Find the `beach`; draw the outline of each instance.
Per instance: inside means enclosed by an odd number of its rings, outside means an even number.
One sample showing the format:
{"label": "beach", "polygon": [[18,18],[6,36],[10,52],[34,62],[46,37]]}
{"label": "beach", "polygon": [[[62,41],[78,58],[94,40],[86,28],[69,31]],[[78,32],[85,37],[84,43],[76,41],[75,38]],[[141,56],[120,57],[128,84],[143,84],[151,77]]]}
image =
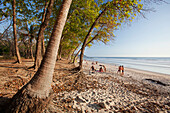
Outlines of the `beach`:
{"label": "beach", "polygon": [[73,107],[72,108],[80,110],[82,112],[101,112],[99,113],[108,112],[106,113],[116,112],[166,112],[164,113],[170,112],[170,77],[169,75],[167,75],[151,72],[134,69],[126,68],[125,66],[125,73],[122,77],[118,74],[117,73],[118,67],[116,66],[101,63],[95,64],[95,68],[99,70],[100,65],[105,65],[107,69],[107,71],[102,73],[103,72],[97,72],[93,73],[89,72],[90,67],[92,66],[92,62],[90,61],[84,61],[84,71],[85,75],[91,79],[97,82],[98,88],[96,89],[90,89],[85,91],[79,92],[80,91],[65,92],[59,93],[58,96],[57,100],[65,100],[69,99],[74,101],[69,105]]}
{"label": "beach", "polygon": [[[100,63],[94,65],[96,69],[97,69],[95,73],[91,73],[89,70],[92,65],[92,61],[87,61],[87,60],[83,62],[83,72],[78,72],[74,71],[74,65],[64,61],[57,61],[52,85],[53,93],[51,97],[51,101],[48,107],[43,113],[60,113],[64,112],[75,113],[79,112],[86,113],[97,113],[95,112],[104,113],[110,113],[125,112],[136,113],[140,112],[163,113],[170,113],[170,76],[165,74],[161,74],[147,71],[139,70],[125,67],[125,72],[123,76],[117,75],[118,66]],[[25,63],[21,65],[15,65],[9,62],[0,62],[1,77],[0,79],[1,83],[0,92],[1,96],[0,101],[1,104],[4,103],[14,95],[17,91],[19,89],[31,79],[35,72],[34,70],[28,70],[27,68],[33,64],[29,62],[25,61]],[[106,69],[106,72],[97,72],[100,67],[99,65],[105,65]],[[0,109],[2,106],[0,104]]]}

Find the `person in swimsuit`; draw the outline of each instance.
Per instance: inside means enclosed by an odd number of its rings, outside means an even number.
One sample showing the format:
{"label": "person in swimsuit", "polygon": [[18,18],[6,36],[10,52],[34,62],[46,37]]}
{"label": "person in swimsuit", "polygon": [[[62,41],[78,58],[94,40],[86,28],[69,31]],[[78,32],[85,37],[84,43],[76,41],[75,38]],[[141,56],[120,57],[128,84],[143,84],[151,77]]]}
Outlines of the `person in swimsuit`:
{"label": "person in swimsuit", "polygon": [[122,71],[121,75],[124,75],[124,66],[122,64],[121,68],[122,66]]}
{"label": "person in swimsuit", "polygon": [[106,72],[106,68],[104,64],[103,66],[104,70],[104,72]]}
{"label": "person in swimsuit", "polygon": [[101,67],[100,66],[99,72],[103,72],[103,68]]}
{"label": "person in swimsuit", "polygon": [[95,71],[95,67],[92,65],[90,69],[92,72],[93,74]]}
{"label": "person in swimsuit", "polygon": [[119,65],[117,73],[120,74],[121,72],[122,67],[120,66]]}

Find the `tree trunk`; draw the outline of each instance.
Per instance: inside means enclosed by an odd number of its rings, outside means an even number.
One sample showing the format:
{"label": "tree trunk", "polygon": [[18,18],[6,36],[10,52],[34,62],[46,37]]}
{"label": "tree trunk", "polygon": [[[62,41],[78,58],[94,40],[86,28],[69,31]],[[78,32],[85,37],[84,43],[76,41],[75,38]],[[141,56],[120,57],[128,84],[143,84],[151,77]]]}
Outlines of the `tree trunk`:
{"label": "tree trunk", "polygon": [[[45,54],[45,48],[44,35],[42,37],[42,58]],[[42,24],[44,22],[45,18],[46,10],[48,6],[48,2],[46,1],[45,5],[44,12],[42,20]]]}
{"label": "tree trunk", "polygon": [[31,36],[30,41],[30,53],[32,61],[34,61],[33,53],[32,49],[33,43],[32,45],[32,40],[33,38]]}
{"label": "tree trunk", "polygon": [[73,54],[74,49],[71,49],[69,53],[68,54],[67,60],[70,62],[71,62],[72,56],[72,52]]}
{"label": "tree trunk", "polygon": [[58,51],[57,60],[61,60],[61,52],[62,48],[61,43],[60,41],[59,50]]}
{"label": "tree trunk", "polygon": [[62,52],[62,41],[64,40],[64,36],[63,34],[60,41],[59,50],[58,51],[57,60],[61,60],[62,54],[61,56]]}
{"label": "tree trunk", "polygon": [[44,36],[43,34],[42,41],[42,58],[45,54],[45,44],[44,40]]}
{"label": "tree trunk", "polygon": [[83,65],[83,58],[86,45],[87,41],[89,38],[91,34],[91,33],[98,21],[105,12],[106,12],[107,8],[106,6],[105,9],[101,12],[92,25],[89,31],[84,40],[81,50],[80,59],[79,66],[79,70],[81,70]]}
{"label": "tree trunk", "polygon": [[12,57],[12,47],[14,47],[10,45],[12,45],[9,41],[9,46],[10,44],[9,49],[9,56]]}
{"label": "tree trunk", "polygon": [[38,69],[41,63],[42,59],[42,43],[44,36],[44,32],[46,28],[48,25],[50,18],[50,14],[51,16],[52,9],[54,2],[54,0],[50,0],[47,10],[47,12],[45,16],[45,19],[42,23],[40,27],[40,29],[38,35],[36,47],[36,52],[34,66],[35,69]]}
{"label": "tree trunk", "polygon": [[46,52],[39,69],[38,70],[31,80],[20,90],[14,95],[11,102],[6,110],[7,113],[16,113],[20,112],[25,113],[31,112],[29,113],[41,113],[48,104],[49,99],[49,95],[51,88],[51,86],[56,59],[60,41],[62,33],[65,23],[67,16],[72,0],[63,0],[63,2],[59,12],[59,14],[56,20],[51,36]]}
{"label": "tree trunk", "polygon": [[81,51],[81,49],[80,49],[75,56],[73,60],[73,62],[74,64],[76,60],[78,55]]}
{"label": "tree trunk", "polygon": [[14,42],[15,50],[17,58],[16,64],[17,63],[21,63],[22,62],[21,59],[18,46],[17,37],[16,24],[16,11],[15,13],[16,1],[14,0],[13,1],[12,5],[13,9],[13,28]]}
{"label": "tree trunk", "polygon": [[30,26],[30,30],[28,29],[28,25],[26,23],[26,27],[28,34],[27,36],[29,37],[29,41],[27,42],[29,42],[28,47],[29,52],[28,50],[29,54],[28,56],[30,56],[28,57],[32,59],[33,62],[34,60],[32,49],[32,41],[34,37],[32,33],[33,33],[32,29],[34,29],[32,27],[34,26]]}
{"label": "tree trunk", "polygon": [[[97,38],[98,34],[96,34],[86,45],[85,47],[89,44],[94,40]],[[73,62],[74,64],[76,60],[78,55],[81,51],[81,48],[74,57]],[[78,45],[74,51],[80,46]],[[73,51],[72,55],[72,57],[74,53]]]}
{"label": "tree trunk", "polygon": [[75,58],[74,55],[75,52],[78,48],[80,44],[77,45],[77,46],[73,51],[71,55],[71,59],[70,63],[74,63],[73,60],[74,60],[73,57]]}

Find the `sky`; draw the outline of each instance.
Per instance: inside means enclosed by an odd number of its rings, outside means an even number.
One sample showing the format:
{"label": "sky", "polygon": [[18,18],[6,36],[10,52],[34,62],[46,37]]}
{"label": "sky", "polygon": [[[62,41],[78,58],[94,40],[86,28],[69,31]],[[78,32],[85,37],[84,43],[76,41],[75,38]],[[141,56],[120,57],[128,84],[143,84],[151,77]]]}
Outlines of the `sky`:
{"label": "sky", "polygon": [[153,6],[152,6],[156,12],[149,12],[145,13],[145,18],[139,17],[141,18],[134,19],[134,20],[130,25],[126,25],[122,27],[114,33],[116,35],[115,40],[106,45],[102,43],[95,43],[92,47],[88,48],[86,48],[85,53],[86,56],[95,57],[170,57],[170,8],[170,4],[164,4],[166,3],[159,5],[154,4]]}

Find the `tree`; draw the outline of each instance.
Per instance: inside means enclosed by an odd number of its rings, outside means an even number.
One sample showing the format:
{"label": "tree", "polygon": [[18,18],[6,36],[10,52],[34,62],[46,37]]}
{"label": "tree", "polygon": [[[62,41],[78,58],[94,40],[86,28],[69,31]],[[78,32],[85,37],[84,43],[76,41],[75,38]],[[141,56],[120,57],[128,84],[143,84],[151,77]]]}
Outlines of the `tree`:
{"label": "tree", "polygon": [[[41,51],[42,55],[43,57],[45,53],[45,47],[44,38],[44,34],[42,37],[42,53]],[[45,18],[46,10],[48,6],[48,2],[46,1],[45,1],[44,14],[43,12],[42,22],[44,22]]]}
{"label": "tree", "polygon": [[31,80],[16,93],[11,100],[10,104],[6,110],[6,112],[11,113],[16,112],[20,112],[24,113],[29,112],[37,113],[42,112],[45,107],[46,107],[48,103],[46,102],[50,99],[48,98],[49,96],[53,75],[56,59],[60,40],[65,23],[67,16],[72,0],[63,0],[63,2],[57,18],[54,26],[46,52],[39,69],[38,70]]}
{"label": "tree", "polygon": [[[110,27],[114,30],[113,28],[118,26],[122,24],[121,23],[125,21],[125,20],[132,21],[132,20],[138,11],[139,13],[140,11],[141,10],[143,5],[138,3],[138,1],[136,0],[131,0],[127,1],[121,0],[112,0],[114,1],[109,1],[105,3],[100,6],[102,10],[102,11],[99,12],[99,14],[91,25],[91,26],[84,40],[83,44],[81,48],[80,60],[78,69],[81,70],[82,68],[84,52],[86,45],[86,44],[89,39],[91,35],[94,31],[94,29],[98,29],[98,26],[100,26],[105,24],[111,26],[108,24],[110,24],[114,27]],[[101,25],[100,24],[101,22]],[[110,33],[110,30],[109,31]]]}
{"label": "tree", "polygon": [[1,35],[3,37],[0,37],[0,43],[1,41],[0,46],[0,54],[4,56],[2,57],[8,58],[12,58],[10,57],[14,56],[15,52],[14,47],[14,43],[13,34],[12,27],[10,27],[12,24],[12,20],[10,24]]}
{"label": "tree", "polygon": [[[44,32],[46,28],[48,25],[50,17],[52,11],[53,3],[54,5],[54,0],[50,0],[50,3],[49,3],[45,17],[45,20],[43,15],[42,23],[40,27],[40,29],[38,35],[36,47],[36,54],[35,58],[34,67],[36,69],[40,66],[42,58],[43,53],[42,50],[42,43],[44,40],[43,41],[44,37]],[[45,15],[45,11],[44,9],[44,13]],[[46,10],[46,7],[45,8]]]}
{"label": "tree", "polygon": [[[64,29],[61,41],[58,55],[58,59],[62,58],[66,58],[70,60],[71,57],[72,59],[73,53],[77,47],[77,45],[79,45],[83,42],[83,38],[84,38],[90,26],[89,22],[90,24],[95,18],[99,10],[99,8],[94,0],[82,0],[80,1],[73,1],[72,5],[69,12],[67,21],[65,26]],[[97,0],[99,1],[101,0]]]}
{"label": "tree", "polygon": [[25,47],[23,48],[25,48],[25,52],[22,51],[21,52],[22,57],[23,56],[22,52],[24,53],[24,57],[27,58],[31,58],[32,60],[33,61],[34,61],[33,52],[32,47],[33,49],[33,39],[34,39],[36,34],[33,33],[35,33],[35,29],[33,25],[29,26],[31,27],[29,29],[27,24],[26,22],[25,26],[21,27],[22,30],[19,30],[19,34],[20,36],[21,42],[19,47],[22,48],[20,50],[24,47],[20,47],[22,44],[23,43]]}
{"label": "tree", "polygon": [[13,30],[14,40],[15,50],[17,58],[17,61],[15,62],[20,63],[22,62],[21,59],[18,46],[17,37],[16,23],[16,11],[15,13],[16,2],[17,1],[13,0],[12,7],[13,5]]}
{"label": "tree", "polygon": [[83,58],[84,52],[86,45],[87,42],[89,37],[90,37],[90,35],[93,29],[97,23],[98,21],[105,12],[106,12],[107,8],[107,6],[99,15],[94,22],[91,27],[90,30],[89,30],[87,35],[86,36],[81,49],[80,59],[79,66],[80,71],[82,68]]}

